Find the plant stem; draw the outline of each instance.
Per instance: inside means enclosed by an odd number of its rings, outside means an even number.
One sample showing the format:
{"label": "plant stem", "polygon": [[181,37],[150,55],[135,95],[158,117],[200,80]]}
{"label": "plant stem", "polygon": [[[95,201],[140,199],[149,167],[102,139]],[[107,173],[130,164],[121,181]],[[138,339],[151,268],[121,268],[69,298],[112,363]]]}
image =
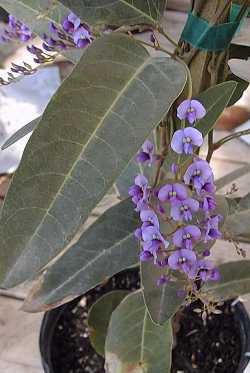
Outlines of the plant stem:
{"label": "plant stem", "polygon": [[208,152],[207,157],[206,159],[208,163],[209,163],[212,157],[214,151],[213,136],[213,130],[211,130],[208,135]]}
{"label": "plant stem", "polygon": [[246,130],[240,131],[227,136],[217,142],[213,144],[213,151],[214,151],[221,147],[222,145],[231,140],[245,135],[250,135],[250,129],[248,129]]}
{"label": "plant stem", "polygon": [[[134,39],[138,42],[144,45],[154,49],[158,51],[161,51],[169,55],[170,57],[175,58],[175,56],[173,52],[171,52],[164,48],[159,45],[154,45],[144,41],[138,39]],[[129,35],[133,37],[133,35]]]}

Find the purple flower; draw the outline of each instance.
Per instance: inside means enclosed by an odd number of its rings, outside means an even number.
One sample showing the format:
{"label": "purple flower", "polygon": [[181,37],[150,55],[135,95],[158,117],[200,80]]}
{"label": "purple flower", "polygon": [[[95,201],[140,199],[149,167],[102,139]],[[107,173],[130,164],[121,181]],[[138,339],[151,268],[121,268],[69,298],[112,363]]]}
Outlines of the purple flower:
{"label": "purple flower", "polygon": [[148,209],[147,210],[143,210],[140,212],[140,216],[141,220],[143,223],[142,227],[145,228],[148,226],[153,226],[157,228],[158,229],[160,228],[159,221],[157,215],[152,210]]}
{"label": "purple flower", "polygon": [[183,221],[188,221],[192,220],[192,213],[197,212],[199,209],[199,202],[191,198],[189,198],[182,201],[177,201],[171,205],[171,217],[176,221],[180,221],[185,220]]}
{"label": "purple flower", "polygon": [[80,18],[78,18],[75,14],[71,13],[64,19],[64,20],[62,24],[64,31],[69,32],[67,33],[72,33],[77,30],[81,23]]}
{"label": "purple flower", "polygon": [[156,156],[154,154],[154,146],[152,142],[148,140],[146,140],[142,146],[142,147],[141,151],[137,154],[136,159],[137,162],[139,163],[143,163],[148,162],[149,166],[151,166],[154,162],[156,160]]}
{"label": "purple flower", "polygon": [[177,111],[177,115],[180,120],[188,120],[189,123],[192,124],[199,119],[203,118],[206,114],[206,110],[202,104],[197,100],[185,100],[178,106]]}
{"label": "purple flower", "polygon": [[201,147],[199,146],[201,146],[203,142],[203,138],[201,133],[196,129],[191,127],[186,127],[188,128],[181,129],[176,131],[173,136],[171,143],[171,147],[176,153],[181,154],[185,153],[186,154],[192,154],[193,152],[193,146]]}
{"label": "purple flower", "polygon": [[204,257],[207,257],[211,255],[210,249],[205,249],[202,254]]}
{"label": "purple flower", "polygon": [[152,260],[154,256],[153,255],[150,251],[143,250],[142,252],[141,250],[140,257],[140,261],[148,261]]}
{"label": "purple flower", "polygon": [[78,48],[83,48],[87,46],[92,40],[91,36],[88,30],[84,26],[81,26],[74,32],[73,36],[74,42]]}
{"label": "purple flower", "polygon": [[50,33],[55,33],[59,30],[58,29],[53,22],[49,22],[48,28]]}
{"label": "purple flower", "polygon": [[164,285],[169,282],[169,277],[167,277],[167,276],[163,274],[164,275],[159,276],[161,277],[157,280],[157,286],[161,286]]}
{"label": "purple flower", "polygon": [[196,256],[194,252],[190,250],[184,249],[180,249],[171,254],[168,259],[168,263],[170,268],[176,270],[180,270],[188,275],[190,274],[196,262]]}
{"label": "purple flower", "polygon": [[222,220],[224,218],[220,215],[214,215],[209,217],[208,217],[205,222],[205,233],[204,242],[206,243],[210,240],[214,240],[218,238],[221,238],[222,236],[221,232],[219,230],[219,224]]}
{"label": "purple flower", "polygon": [[141,228],[137,228],[134,233],[134,235],[138,240],[142,240],[142,229]]}
{"label": "purple flower", "polygon": [[211,193],[211,194],[215,193],[216,189],[216,187],[214,183],[214,179],[213,175],[211,175],[202,187],[201,189],[201,193]]}
{"label": "purple flower", "polygon": [[30,29],[23,23],[15,18],[14,16],[10,15],[9,14],[9,19],[8,24],[9,28],[14,32],[10,32],[7,30],[5,30],[5,34],[11,39],[18,39],[24,42],[25,42],[31,39],[32,35],[32,33]]}
{"label": "purple flower", "polygon": [[179,168],[177,164],[173,163],[170,168],[170,170],[175,176],[178,172],[178,170]]}
{"label": "purple flower", "polygon": [[132,198],[133,203],[136,205],[136,211],[139,211],[143,209],[146,209],[149,198],[149,192],[148,181],[146,177],[142,175],[138,175],[135,179],[135,184],[129,188],[129,194]]}
{"label": "purple flower", "polygon": [[209,195],[205,195],[203,198],[203,199],[200,203],[200,208],[204,210],[206,212],[211,211],[209,210],[214,210],[216,207],[216,201],[214,196]]}
{"label": "purple flower", "polygon": [[207,260],[199,260],[197,263],[197,270],[202,281],[206,282],[206,281],[210,280],[215,281],[219,280],[220,277],[218,269],[215,268],[213,263],[211,261]]}
{"label": "purple flower", "polygon": [[149,251],[154,254],[157,253],[158,249],[162,246],[165,250],[169,245],[169,242],[164,239],[164,238],[157,227],[153,226],[150,226],[142,228],[142,237],[144,242],[143,247],[144,250]]}
{"label": "purple flower", "polygon": [[211,168],[208,163],[208,162],[199,159],[199,160],[194,161],[188,168],[185,174],[184,175],[184,183],[188,185],[192,183],[198,194],[201,193],[202,187],[206,184],[208,180],[210,180],[213,175],[212,169]]}
{"label": "purple flower", "polygon": [[195,242],[199,241],[199,240],[201,236],[201,232],[199,228],[193,225],[188,225],[188,226],[178,229],[173,235],[173,241],[174,245],[180,248],[192,249]]}
{"label": "purple flower", "polygon": [[158,198],[161,202],[165,202],[169,201],[172,202],[185,199],[188,197],[188,193],[186,188],[183,184],[177,183],[173,183],[175,184],[167,184],[160,189],[158,193]]}

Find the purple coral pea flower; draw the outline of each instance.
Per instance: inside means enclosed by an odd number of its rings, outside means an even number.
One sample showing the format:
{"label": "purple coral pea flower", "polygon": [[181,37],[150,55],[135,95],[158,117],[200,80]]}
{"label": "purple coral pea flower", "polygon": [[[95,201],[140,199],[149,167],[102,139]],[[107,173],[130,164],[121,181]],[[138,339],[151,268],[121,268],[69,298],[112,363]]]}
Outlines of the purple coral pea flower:
{"label": "purple coral pea flower", "polygon": [[203,199],[200,203],[200,207],[203,211],[207,212],[215,209],[216,207],[216,201],[214,196],[209,195],[205,195],[204,197],[203,195]]}
{"label": "purple coral pea flower", "polygon": [[173,163],[170,168],[170,170],[175,176],[178,172],[178,170],[179,168],[177,164]]}
{"label": "purple coral pea flower", "polygon": [[182,201],[177,201],[171,205],[171,217],[176,221],[180,221],[185,220],[183,221],[188,221],[192,220],[192,213],[197,212],[199,209],[199,202],[191,198],[189,198]]}
{"label": "purple coral pea flower", "polygon": [[168,259],[168,264],[171,269],[177,270],[181,270],[188,275],[192,270],[195,264],[197,259],[195,254],[193,251],[185,249],[180,249],[171,254]]}
{"label": "purple coral pea flower", "polygon": [[87,46],[92,40],[91,36],[88,30],[83,26],[81,26],[75,31],[73,36],[74,42],[78,48],[83,48]]}
{"label": "purple coral pea flower", "polygon": [[134,233],[134,235],[140,242],[142,239],[142,229],[141,228],[137,228]]}
{"label": "purple coral pea flower", "polygon": [[219,224],[223,219],[224,218],[220,215],[214,215],[209,217],[208,217],[205,222],[205,231],[204,242],[206,243],[210,240],[215,240],[222,237],[222,235],[219,229]]}
{"label": "purple coral pea flower", "polygon": [[204,160],[198,159],[200,160],[196,160],[189,166],[184,175],[184,180],[185,184],[190,185],[188,184],[193,184],[194,187],[198,194],[200,194],[202,189],[207,182],[213,176],[213,172],[209,164]]}
{"label": "purple coral pea flower", "polygon": [[135,179],[135,184],[129,188],[129,194],[132,198],[133,203],[136,205],[136,211],[140,211],[147,208],[147,204],[149,199],[149,190],[148,181],[146,177],[142,175],[138,175]]}
{"label": "purple coral pea flower", "polygon": [[49,22],[49,24],[48,28],[50,33],[55,33],[59,30],[58,29],[54,23],[53,22]]}
{"label": "purple coral pea flower", "polygon": [[140,254],[140,261],[150,261],[154,258],[153,254],[149,251],[145,250],[142,250]]}
{"label": "purple coral pea flower", "polygon": [[157,228],[158,230],[160,227],[160,226],[158,218],[154,211],[148,209],[146,210],[142,210],[140,213],[140,218],[143,223],[142,227],[145,228],[148,226],[153,226]]}
{"label": "purple coral pea flower", "polygon": [[195,146],[200,147],[203,143],[203,137],[201,133],[201,132],[196,129],[191,127],[186,127],[188,128],[181,129],[176,131],[173,136],[171,143],[171,147],[176,153],[181,154],[185,153],[186,154],[192,154],[193,152],[193,146]]}
{"label": "purple coral pea flower", "polygon": [[8,17],[8,23],[9,27],[15,30],[17,25],[16,20],[16,18],[12,15],[10,14]]}
{"label": "purple coral pea flower", "polygon": [[178,229],[173,235],[173,241],[174,245],[180,248],[183,248],[191,250],[193,248],[193,244],[199,240],[201,236],[201,232],[199,228],[193,225],[188,225],[188,226]]}
{"label": "purple coral pea flower", "polygon": [[189,99],[185,100],[178,106],[177,111],[177,117],[181,120],[188,120],[189,123],[192,124],[198,120],[198,119],[202,119],[206,114],[206,110],[202,104],[202,103],[197,100],[187,100]]}
{"label": "purple coral pea flower", "polygon": [[76,14],[70,13],[64,20],[62,24],[64,31],[69,32],[67,33],[72,33],[78,29],[81,23],[80,18],[75,15]]}
{"label": "purple coral pea flower", "polygon": [[157,281],[157,286],[159,287],[164,285],[170,281],[169,277],[163,274],[162,274],[158,280]]}
{"label": "purple coral pea flower", "polygon": [[164,239],[164,238],[157,227],[153,226],[149,226],[147,227],[143,227],[142,230],[142,236],[144,243],[144,249],[146,249],[146,248],[150,251],[156,252],[162,244],[165,249],[169,246],[169,242]]}
{"label": "purple coral pea flower", "polygon": [[202,281],[206,282],[206,281],[210,280],[215,281],[219,280],[220,277],[218,269],[214,267],[214,265],[211,261],[207,260],[199,260],[197,263],[197,270]]}
{"label": "purple coral pea flower", "polygon": [[154,153],[154,146],[152,142],[148,140],[146,140],[142,146],[142,147],[141,151],[137,154],[136,159],[137,162],[139,163],[143,163],[148,162],[149,167],[150,166],[155,162],[156,158],[155,154]]}
{"label": "purple coral pea flower", "polygon": [[183,184],[177,183],[173,183],[175,184],[167,184],[162,187],[161,188],[158,193],[158,198],[161,202],[165,202],[169,201],[170,202],[174,202],[179,200],[183,200],[187,198],[188,197],[188,193],[186,188]]}

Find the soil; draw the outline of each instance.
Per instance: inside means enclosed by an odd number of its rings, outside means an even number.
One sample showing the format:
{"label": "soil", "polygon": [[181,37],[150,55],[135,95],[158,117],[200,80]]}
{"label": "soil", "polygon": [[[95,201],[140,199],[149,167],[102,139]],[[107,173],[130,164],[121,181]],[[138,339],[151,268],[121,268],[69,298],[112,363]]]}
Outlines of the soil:
{"label": "soil", "polygon": [[[173,356],[172,373],[235,373],[239,364],[241,353],[241,344],[239,328],[235,320],[234,315],[229,302],[224,304],[221,309],[223,313],[219,315],[213,315],[208,317],[205,325],[200,316],[192,310],[197,307],[198,304],[185,308],[181,317],[179,327],[176,338],[177,344],[173,351]],[[115,276],[105,284],[90,291],[85,295],[68,304],[61,316],[57,325],[52,342],[52,361],[55,373],[105,373],[104,366],[104,359],[95,352],[90,343],[88,335],[87,322],[88,311],[91,306],[99,297],[112,290],[126,289],[127,290],[136,290],[140,284],[139,275],[137,270],[132,270],[121,273]]]}
{"label": "soil", "polygon": [[68,304],[58,322],[52,342],[52,361],[55,373],[105,373],[104,366],[104,359],[99,355],[95,351],[92,347],[88,336],[87,319],[89,310],[93,303],[104,294],[113,290],[129,290],[134,291],[140,287],[140,279],[138,270],[132,270],[120,273],[112,277],[106,284],[97,287],[87,293],[82,297]]}
{"label": "soil", "polygon": [[231,306],[231,302],[225,302],[221,308],[222,314],[213,314],[207,317],[205,324],[200,315],[192,311],[196,308],[199,308],[199,304],[195,303],[190,306],[185,308],[180,318],[179,330],[176,336],[176,346],[173,351],[173,360],[171,373],[235,373],[239,365],[241,354],[241,347],[240,328],[234,317],[234,310]]}

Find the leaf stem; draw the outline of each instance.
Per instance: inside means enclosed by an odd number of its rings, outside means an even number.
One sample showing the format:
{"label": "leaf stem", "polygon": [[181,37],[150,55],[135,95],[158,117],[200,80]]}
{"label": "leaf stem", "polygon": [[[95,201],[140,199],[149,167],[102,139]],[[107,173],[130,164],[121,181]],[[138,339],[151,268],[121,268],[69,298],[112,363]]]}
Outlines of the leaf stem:
{"label": "leaf stem", "polygon": [[213,144],[213,151],[217,150],[218,149],[227,142],[233,139],[241,137],[241,136],[250,135],[250,129],[248,129],[246,130],[240,131],[229,135],[225,137],[217,142]]}
{"label": "leaf stem", "polygon": [[[144,45],[152,48],[158,51],[161,51],[169,55],[170,57],[175,58],[175,56],[173,52],[171,52],[164,48],[159,45],[154,45],[144,41],[138,39],[134,39],[138,42]],[[133,35],[129,35],[133,37]]]}
{"label": "leaf stem", "polygon": [[208,152],[207,157],[206,159],[208,163],[209,163],[212,157],[214,151],[213,136],[213,130],[211,130],[208,135]]}

